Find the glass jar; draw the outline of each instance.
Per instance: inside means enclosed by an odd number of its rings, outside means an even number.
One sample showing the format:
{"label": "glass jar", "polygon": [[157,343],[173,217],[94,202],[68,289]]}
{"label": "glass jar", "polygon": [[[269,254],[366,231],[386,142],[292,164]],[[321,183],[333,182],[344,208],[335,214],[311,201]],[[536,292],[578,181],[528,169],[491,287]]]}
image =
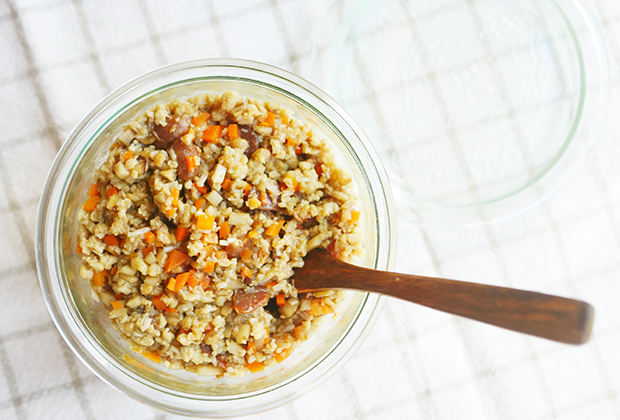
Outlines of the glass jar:
{"label": "glass jar", "polygon": [[59,331],[74,353],[101,379],[135,399],[152,406],[174,413],[195,416],[228,417],[260,412],[286,403],[312,389],[332,375],[354,354],[370,331],[380,313],[384,298],[372,294],[349,292],[334,318],[327,317],[312,336],[298,347],[289,358],[263,371],[238,378],[221,378],[200,376],[183,370],[171,370],[150,361],[133,350],[114,328],[101,304],[92,299],[89,283],[79,276],[80,258],[77,254],[77,215],[92,182],[92,174],[107,156],[109,148],[122,130],[122,126],[155,104],[207,92],[236,91],[242,95],[279,103],[312,128],[313,132],[324,138],[335,154],[340,165],[348,169],[352,176],[356,194],[363,208],[364,252],[359,265],[385,270],[392,268],[395,256],[395,220],[391,193],[386,176],[373,149],[361,129],[337,103],[317,88],[299,77],[274,67],[250,61],[217,59],[186,62],[157,69],[130,82],[109,95],[80,122],[63,145],[52,166],[41,197],[36,230],[36,258],[40,284],[47,307]]}

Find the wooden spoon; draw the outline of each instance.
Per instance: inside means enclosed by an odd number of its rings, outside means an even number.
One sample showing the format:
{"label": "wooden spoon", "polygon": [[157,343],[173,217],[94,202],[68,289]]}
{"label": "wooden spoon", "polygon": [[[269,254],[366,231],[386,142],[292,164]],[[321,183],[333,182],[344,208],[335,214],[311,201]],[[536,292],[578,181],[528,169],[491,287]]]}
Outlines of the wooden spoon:
{"label": "wooden spoon", "polygon": [[328,289],[349,289],[383,294],[416,303],[445,312],[461,316],[504,328],[568,344],[581,344],[587,341],[591,332],[594,315],[594,308],[586,302],[534,292],[496,286],[407,274],[401,274],[376,270],[355,266],[337,259],[321,249],[316,249],[305,256],[305,266],[295,270],[293,283],[299,292],[304,292]]}

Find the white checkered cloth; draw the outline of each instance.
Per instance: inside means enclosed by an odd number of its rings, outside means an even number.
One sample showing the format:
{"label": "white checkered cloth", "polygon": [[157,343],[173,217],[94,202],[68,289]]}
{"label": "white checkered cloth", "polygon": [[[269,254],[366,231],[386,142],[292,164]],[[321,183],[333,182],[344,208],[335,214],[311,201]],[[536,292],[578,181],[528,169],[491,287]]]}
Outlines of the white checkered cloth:
{"label": "white checkered cloth", "polygon": [[[434,275],[505,285],[579,298],[594,304],[597,314],[593,337],[587,345],[575,347],[523,336],[391,299],[369,339],[348,365],[322,386],[287,406],[248,418],[257,419],[556,419],[620,419],[620,159],[619,124],[620,3],[598,0],[589,4],[605,34],[611,63],[610,117],[602,138],[580,179],[563,193],[518,221],[465,233],[422,229],[400,218],[397,271]],[[34,260],[34,229],[37,205],[44,179],[57,150],[72,127],[108,92],[147,70],[175,61],[208,57],[239,57],[271,63],[308,77],[311,48],[309,37],[329,8],[330,0],[199,1],[141,0],[103,2],[91,0],[0,0],[0,237],[0,314],[0,419],[169,419],[176,418],[133,401],[100,381],[74,357],[53,326],[39,292]]]}

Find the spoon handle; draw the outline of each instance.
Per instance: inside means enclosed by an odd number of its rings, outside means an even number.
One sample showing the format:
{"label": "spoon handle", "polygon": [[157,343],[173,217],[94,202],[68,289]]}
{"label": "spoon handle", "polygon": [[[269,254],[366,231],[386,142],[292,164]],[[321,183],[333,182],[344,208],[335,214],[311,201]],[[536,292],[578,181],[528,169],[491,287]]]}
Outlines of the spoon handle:
{"label": "spoon handle", "polygon": [[[586,342],[590,335],[594,316],[594,308],[586,302],[534,292],[489,285],[415,275],[394,273],[369,269],[352,265],[332,257],[327,258],[319,252],[314,251],[307,256],[318,261],[306,260],[303,275],[299,276],[302,284],[294,283],[300,291],[327,289],[349,289],[379,293],[409,301],[438,310],[468,318],[507,329],[569,344],[581,344]],[[303,284],[304,278],[313,278],[311,287]]]}

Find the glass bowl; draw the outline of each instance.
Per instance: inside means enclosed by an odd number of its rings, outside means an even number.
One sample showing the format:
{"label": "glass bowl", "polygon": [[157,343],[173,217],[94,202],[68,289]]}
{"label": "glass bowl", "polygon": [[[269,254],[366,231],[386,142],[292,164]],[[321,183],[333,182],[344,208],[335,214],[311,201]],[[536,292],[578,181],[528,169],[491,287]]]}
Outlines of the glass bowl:
{"label": "glass bowl", "polygon": [[313,77],[317,84],[342,104],[360,123],[377,149],[388,172],[398,207],[420,224],[459,227],[476,226],[507,219],[534,207],[574,178],[600,135],[606,110],[609,88],[608,62],[604,41],[595,20],[580,0],[445,0],[434,2],[418,0],[342,0],[335,3],[317,33],[313,60]]}
{"label": "glass bowl", "polygon": [[82,120],[69,136],[54,161],[44,188],[39,209],[36,233],[36,257],[41,289],[49,311],[59,331],[74,353],[101,379],[139,401],[173,413],[194,416],[228,417],[259,412],[284,404],[317,386],[340,368],[354,353],[369,333],[381,310],[384,298],[371,294],[348,292],[335,318],[327,317],[312,336],[284,361],[263,371],[238,378],[220,378],[200,376],[190,372],[168,369],[131,350],[128,344],[113,327],[101,304],[92,299],[89,284],[79,276],[80,259],[77,253],[77,213],[87,194],[94,170],[101,164],[123,125],[155,104],[208,91],[219,92],[234,90],[243,95],[280,103],[327,141],[342,166],[350,170],[363,210],[362,222],[365,230],[364,254],[358,264],[383,270],[392,268],[395,256],[395,219],[391,194],[385,173],[366,136],[348,114],[328,96],[306,81],[283,70],[259,63],[241,60],[199,60],[163,67],[135,79],[109,95]]}

